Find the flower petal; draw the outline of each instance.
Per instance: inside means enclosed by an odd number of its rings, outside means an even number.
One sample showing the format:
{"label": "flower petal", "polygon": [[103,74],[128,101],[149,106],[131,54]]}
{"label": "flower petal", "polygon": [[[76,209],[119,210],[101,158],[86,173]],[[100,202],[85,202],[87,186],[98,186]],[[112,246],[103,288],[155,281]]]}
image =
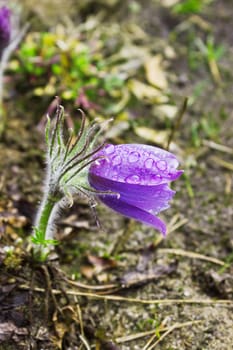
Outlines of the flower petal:
{"label": "flower petal", "polygon": [[0,8],[0,56],[1,56],[3,49],[8,45],[10,41],[11,29],[10,20],[10,16],[11,12],[9,8],[5,6],[4,6]]}
{"label": "flower petal", "polygon": [[156,185],[176,180],[181,175],[183,171],[177,169],[179,163],[175,156],[169,152],[156,147],[138,144],[125,144],[121,145],[106,145],[98,154],[98,156],[104,156],[105,158],[92,165],[90,171],[102,177],[107,179],[130,184],[151,185]]}
{"label": "flower petal", "polygon": [[109,196],[100,196],[101,201],[109,207],[116,211],[117,212],[127,217],[135,219],[150,226],[152,226],[157,229],[164,235],[166,234],[166,226],[164,222],[157,217],[150,213],[123,201],[122,200],[115,197]]}
{"label": "flower petal", "polygon": [[119,199],[117,196],[99,195],[100,200],[111,208],[125,216],[130,217],[145,223],[154,227],[165,234],[166,228],[165,223],[154,215],[169,207],[169,201],[173,196],[175,192],[170,189],[168,185],[169,182],[177,179],[183,172],[182,170],[177,170],[178,165],[178,161],[174,155],[159,148],[155,147],[137,144],[126,144],[122,145],[107,145],[98,153],[98,157],[104,157],[92,164],[89,170],[89,184],[98,191],[111,191],[119,194]]}
{"label": "flower petal", "polygon": [[121,200],[142,209],[153,212],[155,214],[159,213],[159,212],[168,208],[169,206],[168,202],[173,196],[176,193],[170,189],[167,184],[163,184],[155,186],[136,185],[124,183],[119,182],[106,179],[96,175],[91,172],[89,174],[89,181],[91,186],[97,190],[104,191],[110,190],[119,194]]}

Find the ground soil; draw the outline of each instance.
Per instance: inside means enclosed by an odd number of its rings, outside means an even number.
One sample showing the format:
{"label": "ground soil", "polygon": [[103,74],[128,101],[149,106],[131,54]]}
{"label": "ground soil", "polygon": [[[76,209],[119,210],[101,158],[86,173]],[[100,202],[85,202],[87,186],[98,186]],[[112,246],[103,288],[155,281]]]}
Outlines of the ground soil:
{"label": "ground soil", "polygon": [[[186,18],[174,15],[155,1],[149,1],[133,19],[139,23],[148,35],[164,39],[174,47],[177,56],[167,67],[173,97],[180,103],[184,96],[191,96],[191,102],[175,136],[182,167],[187,174],[174,184],[177,194],[170,209],[161,215],[168,224],[181,223],[163,239],[152,229],[122,217],[99,205],[96,210],[102,227],[98,228],[86,202],[82,200],[65,213],[58,225],[58,237],[61,241],[48,262],[43,264],[34,262],[30,254],[30,230],[41,193],[44,174],[44,138],[38,127],[39,118],[34,116],[33,106],[26,110],[24,104],[15,106],[15,101],[8,101],[9,118],[6,131],[1,141],[0,156],[0,187],[1,191],[0,204],[0,306],[0,349],[105,349],[140,350],[150,348],[145,346],[153,334],[140,333],[154,330],[160,340],[156,348],[163,350],[231,350],[233,342],[233,297],[232,256],[233,240],[232,226],[233,210],[232,193],[233,107],[232,94],[233,78],[232,69],[233,57],[232,14],[233,6],[230,1],[213,1],[200,16],[207,23],[216,42],[224,45],[226,52],[219,64],[221,80],[219,84],[214,81],[207,64],[201,64],[193,70],[189,66],[187,57],[193,25],[195,35],[206,36],[201,21],[188,22],[186,30],[179,28]],[[116,8],[116,13],[122,21],[127,21],[120,8]],[[202,128],[203,120],[208,120],[213,127]],[[195,124],[199,126],[198,135],[194,140],[193,131]],[[128,142],[134,142],[137,136],[125,135]],[[175,301],[164,303],[151,302],[156,299]],[[217,143],[229,148],[215,149]],[[108,295],[118,296],[120,300],[112,300]],[[152,300],[146,304],[135,300]],[[106,284],[105,290],[97,289]],[[188,304],[184,300],[195,300]],[[170,329],[176,323],[178,328]],[[133,338],[127,340],[128,334]]]}

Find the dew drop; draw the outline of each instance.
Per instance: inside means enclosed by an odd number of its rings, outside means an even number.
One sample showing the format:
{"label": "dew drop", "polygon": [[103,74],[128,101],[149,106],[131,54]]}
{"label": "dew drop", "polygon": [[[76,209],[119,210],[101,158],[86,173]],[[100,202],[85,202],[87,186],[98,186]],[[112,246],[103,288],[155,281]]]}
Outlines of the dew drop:
{"label": "dew drop", "polygon": [[121,157],[118,155],[117,155],[113,157],[112,160],[112,164],[113,166],[120,165],[122,161]]}
{"label": "dew drop", "polygon": [[154,164],[154,160],[151,158],[150,158],[146,159],[146,161],[144,163],[145,168],[147,169],[151,169],[152,168]]}
{"label": "dew drop", "polygon": [[140,154],[137,152],[130,152],[129,157],[128,155],[128,160],[130,163],[134,163],[138,161],[140,157]]}
{"label": "dew drop", "polygon": [[163,171],[167,169],[167,164],[165,160],[161,160],[157,162],[156,165],[159,170]]}
{"label": "dew drop", "polygon": [[108,145],[104,148],[104,150],[107,155],[109,155],[113,153],[114,153],[115,148],[114,145],[110,144]]}
{"label": "dew drop", "polygon": [[119,175],[118,172],[115,172],[111,173],[111,179],[115,181],[117,181],[119,179]]}
{"label": "dew drop", "polygon": [[124,180],[128,183],[134,184],[138,184],[140,181],[140,177],[137,175],[131,175],[129,176]]}
{"label": "dew drop", "polygon": [[169,170],[172,171],[176,169],[178,167],[179,163],[176,159],[172,158],[174,159],[169,159],[168,164]]}
{"label": "dew drop", "polygon": [[101,158],[103,159],[99,159],[95,161],[95,165],[99,167],[99,166],[103,166],[107,161],[108,160]]}
{"label": "dew drop", "polygon": [[150,181],[147,181],[150,183],[156,185],[154,184],[159,184],[160,183],[162,178],[161,177],[160,175],[153,175],[150,179]]}
{"label": "dew drop", "polygon": [[158,162],[156,161],[160,161],[160,159],[157,153],[155,152],[150,152],[149,154],[149,158],[151,158],[155,161]]}

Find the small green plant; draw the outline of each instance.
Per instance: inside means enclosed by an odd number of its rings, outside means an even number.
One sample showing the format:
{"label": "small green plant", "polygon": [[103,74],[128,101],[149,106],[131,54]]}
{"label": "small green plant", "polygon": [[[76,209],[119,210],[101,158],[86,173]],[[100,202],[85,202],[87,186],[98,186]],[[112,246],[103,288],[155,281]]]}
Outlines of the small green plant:
{"label": "small green plant", "polygon": [[220,126],[218,122],[214,119],[212,114],[207,114],[202,117],[199,121],[196,121],[192,122],[191,129],[191,139],[193,146],[198,147],[200,147],[203,138],[206,139],[204,138],[215,140],[219,137],[218,136],[220,130]]}
{"label": "small green plant", "polygon": [[216,44],[213,36],[209,35],[204,42],[199,36],[190,44],[190,46],[188,54],[189,62],[191,69],[196,69],[203,63],[208,65],[209,69],[214,81],[219,84],[221,82],[221,78],[218,65],[218,61],[222,58],[225,52],[225,47],[220,44]]}
{"label": "small green plant", "polygon": [[208,1],[202,0],[184,0],[174,5],[173,10],[174,13],[182,15],[194,14],[195,13],[200,13],[206,5],[210,3],[213,0],[206,0]]}
{"label": "small green plant", "polygon": [[109,101],[115,101],[116,91],[120,91],[124,83],[124,79],[119,75],[112,73],[111,69],[103,55],[99,47],[93,47],[93,43],[87,41],[83,41],[76,36],[75,37],[64,31],[58,31],[52,32],[45,32],[41,33],[37,32],[29,33],[17,52],[14,60],[11,64],[11,70],[15,73],[19,83],[28,91],[31,90],[34,96],[49,96],[59,95],[62,99],[78,106],[84,109],[91,109],[103,111],[109,107]]}

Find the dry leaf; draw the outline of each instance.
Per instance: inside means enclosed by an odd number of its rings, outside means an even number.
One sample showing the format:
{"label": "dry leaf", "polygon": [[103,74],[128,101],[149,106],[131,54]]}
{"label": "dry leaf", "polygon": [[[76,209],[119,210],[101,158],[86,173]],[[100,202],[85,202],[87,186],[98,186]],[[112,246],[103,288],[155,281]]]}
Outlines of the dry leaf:
{"label": "dry leaf", "polygon": [[140,100],[144,100],[151,103],[164,103],[168,102],[168,98],[159,90],[154,87],[150,86],[139,81],[135,79],[133,79],[129,81],[128,86],[129,88],[136,97]]}
{"label": "dry leaf", "polygon": [[113,123],[115,124],[111,127],[111,129],[106,132],[106,138],[111,139],[117,138],[118,137],[124,133],[124,132],[128,130],[130,126],[128,121],[119,121],[115,120],[117,121]]}
{"label": "dry leaf", "polygon": [[168,85],[165,72],[162,66],[162,59],[163,59],[161,55],[157,55],[155,56],[150,58],[146,60],[145,65],[144,63],[146,73],[146,77],[149,83],[161,89],[167,89]]}
{"label": "dry leaf", "polygon": [[83,275],[87,278],[89,279],[93,278],[93,276],[97,275],[102,272],[111,268],[115,267],[117,264],[118,263],[114,260],[109,258],[95,256],[90,254],[87,256],[88,262],[92,265],[85,265],[81,266],[80,270]]}
{"label": "dry leaf", "polygon": [[165,118],[172,119],[176,116],[177,112],[177,106],[171,105],[167,105],[167,104],[165,105],[155,106],[154,110],[153,111],[155,116],[158,116],[162,118],[163,119]]}
{"label": "dry leaf", "polygon": [[124,287],[127,288],[133,287],[145,284],[158,279],[162,277],[170,274],[177,270],[177,263],[175,262],[168,265],[159,265],[155,266],[152,268],[142,272],[143,271],[131,271],[124,274],[121,278],[121,282]]}
{"label": "dry leaf", "polygon": [[171,7],[178,3],[180,0],[162,0],[161,2],[164,7]]}
{"label": "dry leaf", "polygon": [[172,46],[168,45],[164,48],[164,54],[166,58],[171,60],[176,58],[177,56],[177,55],[174,48]]}
{"label": "dry leaf", "polygon": [[115,267],[117,264],[115,260],[108,258],[95,256],[93,255],[88,255],[87,257],[89,262],[93,265],[98,272],[101,272],[107,269]]}
{"label": "dry leaf", "polygon": [[152,143],[160,145],[164,147],[166,147],[168,140],[169,132],[166,130],[157,130],[151,129],[147,127],[135,127],[134,132],[140,137]]}
{"label": "dry leaf", "polygon": [[80,271],[83,276],[84,276],[88,279],[92,279],[93,275],[94,277],[95,271],[95,270],[93,266],[86,265],[82,265],[80,268]]}

